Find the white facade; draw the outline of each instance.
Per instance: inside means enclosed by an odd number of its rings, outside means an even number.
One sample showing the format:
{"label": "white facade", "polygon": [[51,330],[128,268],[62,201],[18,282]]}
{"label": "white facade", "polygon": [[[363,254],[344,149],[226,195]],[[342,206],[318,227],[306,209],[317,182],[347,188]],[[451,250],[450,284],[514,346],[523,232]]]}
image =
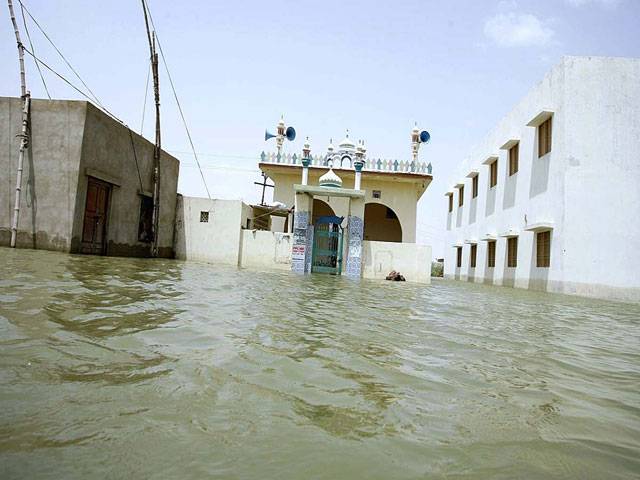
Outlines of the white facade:
{"label": "white facade", "polygon": [[[565,57],[488,135],[460,165],[451,181],[454,211],[446,213],[445,277],[469,281],[629,301],[640,301],[640,59],[585,57]],[[550,267],[537,267],[536,236],[537,231],[550,231]],[[538,124],[549,116],[552,123],[551,152],[538,157]],[[509,267],[507,261],[507,236],[517,236],[517,267]],[[508,147],[519,141],[518,172],[509,176]],[[489,268],[487,258],[488,240],[496,240],[495,267]],[[497,156],[497,186],[489,187],[489,164]],[[472,199],[472,176],[478,174],[478,196]],[[477,245],[476,268],[470,268],[471,247]],[[462,246],[462,263],[458,269],[456,246]],[[459,185],[464,185],[464,204],[459,206]]]}

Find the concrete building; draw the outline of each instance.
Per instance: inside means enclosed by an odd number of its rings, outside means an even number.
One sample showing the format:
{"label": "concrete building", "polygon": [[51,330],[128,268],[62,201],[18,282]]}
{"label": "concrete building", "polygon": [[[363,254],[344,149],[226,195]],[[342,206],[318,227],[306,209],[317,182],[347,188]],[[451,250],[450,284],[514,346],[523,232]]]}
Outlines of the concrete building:
{"label": "concrete building", "polygon": [[[65,252],[131,256],[149,256],[151,244],[150,230],[153,205],[152,194],[153,144],[130,130],[88,102],[60,100],[31,100],[31,141],[25,157],[17,241],[17,247],[56,250]],[[0,97],[0,116],[2,120],[0,134],[0,245],[9,246],[15,193],[18,149],[22,103],[21,99]],[[179,161],[162,151],[160,166],[161,171],[158,238],[159,256],[172,257]]]}
{"label": "concrete building", "polygon": [[468,281],[629,301],[640,301],[640,224],[636,221],[640,216],[640,60],[619,58],[567,57],[544,77],[486,137],[457,168],[445,206],[446,216],[445,277]]}

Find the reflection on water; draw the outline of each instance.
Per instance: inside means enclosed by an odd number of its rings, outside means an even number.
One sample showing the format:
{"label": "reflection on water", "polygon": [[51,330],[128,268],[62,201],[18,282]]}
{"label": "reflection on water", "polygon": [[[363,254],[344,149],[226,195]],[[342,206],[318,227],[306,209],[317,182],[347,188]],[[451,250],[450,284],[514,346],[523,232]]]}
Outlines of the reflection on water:
{"label": "reflection on water", "polygon": [[353,281],[343,278],[246,271],[170,261],[90,257],[0,249],[0,474],[2,478],[400,478],[631,478],[640,474],[640,306],[619,304],[461,283],[437,282],[428,287],[388,282]]}

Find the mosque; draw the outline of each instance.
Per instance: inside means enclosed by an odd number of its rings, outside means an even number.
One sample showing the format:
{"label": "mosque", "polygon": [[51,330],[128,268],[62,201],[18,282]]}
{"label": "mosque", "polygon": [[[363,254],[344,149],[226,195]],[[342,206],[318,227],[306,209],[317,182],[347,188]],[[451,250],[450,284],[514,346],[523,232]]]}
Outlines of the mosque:
{"label": "mosque", "polygon": [[335,147],[331,139],[324,153],[312,154],[308,136],[300,155],[283,152],[284,140],[296,133],[280,119],[276,134],[267,134],[265,139],[276,137],[276,152],[261,154],[258,165],[264,176],[273,183],[273,203],[269,205],[247,205],[240,201],[214,200],[179,197],[176,228],[176,257],[249,267],[284,269],[302,273],[326,273],[353,277],[384,278],[393,270],[401,272],[408,281],[430,283],[431,246],[416,244],[416,219],[418,202],[432,181],[432,165],[418,160],[419,145],[429,140],[428,132],[420,132],[417,126],[411,131],[412,161],[384,160],[368,156],[364,141],[354,141],[348,133]]}

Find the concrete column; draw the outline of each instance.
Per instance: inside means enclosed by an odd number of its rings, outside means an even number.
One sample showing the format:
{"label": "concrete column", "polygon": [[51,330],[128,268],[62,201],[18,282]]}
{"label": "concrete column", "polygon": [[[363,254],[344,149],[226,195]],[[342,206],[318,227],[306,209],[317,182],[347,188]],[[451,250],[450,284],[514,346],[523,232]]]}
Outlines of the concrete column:
{"label": "concrete column", "polygon": [[357,161],[354,163],[355,173],[355,182],[354,189],[356,190],[360,190],[361,188],[361,178],[363,166],[363,164],[361,161]]}
{"label": "concrete column", "polygon": [[350,277],[359,278],[362,274],[362,247],[364,227],[364,198],[352,198],[350,202],[347,230],[347,251],[345,275]]}
{"label": "concrete column", "polygon": [[310,223],[312,218],[313,197],[306,193],[296,193],[295,200],[295,207],[291,263],[291,270],[295,272],[302,273],[310,271],[312,249],[313,233],[313,227]]}

